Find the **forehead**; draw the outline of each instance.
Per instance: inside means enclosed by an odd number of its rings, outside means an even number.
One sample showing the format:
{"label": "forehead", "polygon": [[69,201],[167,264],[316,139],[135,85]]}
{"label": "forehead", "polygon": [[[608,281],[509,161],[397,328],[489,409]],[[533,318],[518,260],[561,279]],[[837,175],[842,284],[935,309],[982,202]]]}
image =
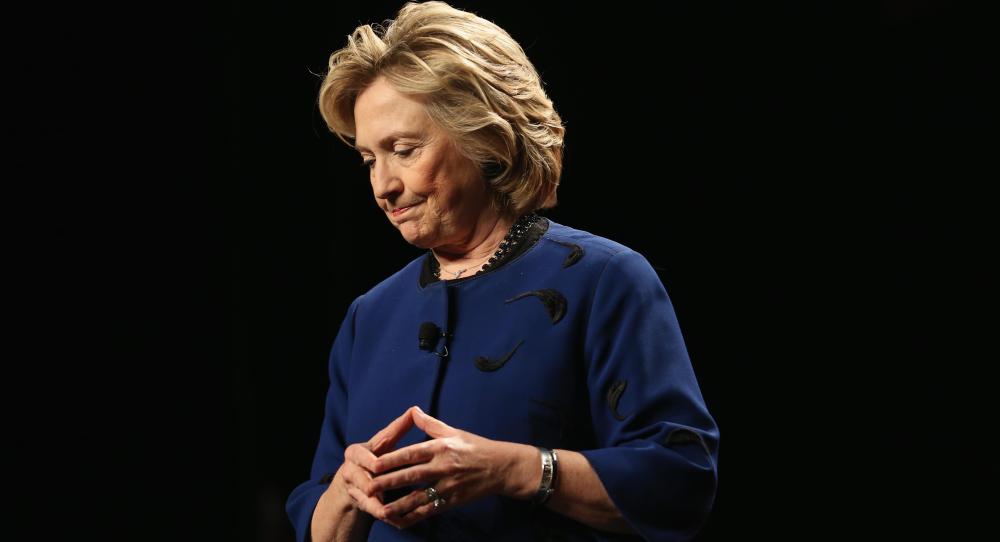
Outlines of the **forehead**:
{"label": "forehead", "polygon": [[384,78],[380,77],[360,93],[355,102],[354,112],[356,132],[355,147],[360,150],[367,150],[391,142],[392,138],[408,134],[415,135],[430,129],[430,120],[422,103],[417,99],[399,92],[388,83]]}

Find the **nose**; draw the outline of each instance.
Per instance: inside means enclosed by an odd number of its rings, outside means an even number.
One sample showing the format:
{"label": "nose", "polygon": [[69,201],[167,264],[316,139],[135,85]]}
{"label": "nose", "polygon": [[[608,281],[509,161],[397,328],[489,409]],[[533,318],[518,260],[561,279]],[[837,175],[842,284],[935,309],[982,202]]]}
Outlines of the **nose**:
{"label": "nose", "polygon": [[387,160],[376,160],[371,171],[371,181],[375,197],[381,199],[388,199],[394,195],[402,191],[403,187],[402,182]]}

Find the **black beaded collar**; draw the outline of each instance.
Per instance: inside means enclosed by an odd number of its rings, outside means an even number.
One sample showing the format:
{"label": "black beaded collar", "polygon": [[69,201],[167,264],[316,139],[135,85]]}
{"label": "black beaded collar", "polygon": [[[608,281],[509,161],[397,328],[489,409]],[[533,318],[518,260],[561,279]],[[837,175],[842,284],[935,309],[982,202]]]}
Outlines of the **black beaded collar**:
{"label": "black beaded collar", "polygon": [[[510,248],[510,243],[503,245],[503,251],[495,255],[499,257],[494,262],[493,258],[485,265],[483,270],[475,274],[447,281],[449,283],[456,283],[475,278],[498,269],[529,249],[536,243],[549,228],[549,219],[538,215],[523,215],[519,220],[522,232],[518,233],[515,229],[516,224],[511,228],[511,232],[521,239]],[[438,263],[432,252],[428,250],[421,269],[420,282],[421,287],[441,280],[434,274],[438,267]]]}

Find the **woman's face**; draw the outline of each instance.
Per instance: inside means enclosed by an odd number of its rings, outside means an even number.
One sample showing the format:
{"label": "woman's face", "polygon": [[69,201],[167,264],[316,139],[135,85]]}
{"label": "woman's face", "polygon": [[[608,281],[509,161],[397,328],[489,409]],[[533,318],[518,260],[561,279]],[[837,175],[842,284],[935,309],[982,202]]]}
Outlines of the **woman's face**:
{"label": "woman's face", "polygon": [[407,242],[422,248],[431,248],[450,245],[460,246],[471,233],[489,203],[486,185],[474,163],[458,153],[443,130],[428,117],[421,102],[396,91],[384,77],[380,77],[359,94],[354,109],[356,128],[355,146],[369,169],[371,182],[376,202]]}

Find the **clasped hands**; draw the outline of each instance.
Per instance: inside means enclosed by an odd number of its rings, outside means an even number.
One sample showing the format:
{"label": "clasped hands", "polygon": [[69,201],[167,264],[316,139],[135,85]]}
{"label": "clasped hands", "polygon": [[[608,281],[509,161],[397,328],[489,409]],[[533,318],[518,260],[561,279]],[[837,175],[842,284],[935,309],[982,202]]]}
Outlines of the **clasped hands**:
{"label": "clasped hands", "polygon": [[[366,442],[350,444],[345,451],[341,473],[344,485],[356,508],[399,529],[403,529],[443,511],[492,494],[514,496],[516,479],[513,474],[518,455],[512,443],[488,439],[450,426],[413,406]],[[437,509],[429,499],[423,487],[389,503],[383,501],[385,491],[408,485],[421,485],[434,488],[446,502]],[[433,439],[395,450],[395,445],[415,425]]]}

